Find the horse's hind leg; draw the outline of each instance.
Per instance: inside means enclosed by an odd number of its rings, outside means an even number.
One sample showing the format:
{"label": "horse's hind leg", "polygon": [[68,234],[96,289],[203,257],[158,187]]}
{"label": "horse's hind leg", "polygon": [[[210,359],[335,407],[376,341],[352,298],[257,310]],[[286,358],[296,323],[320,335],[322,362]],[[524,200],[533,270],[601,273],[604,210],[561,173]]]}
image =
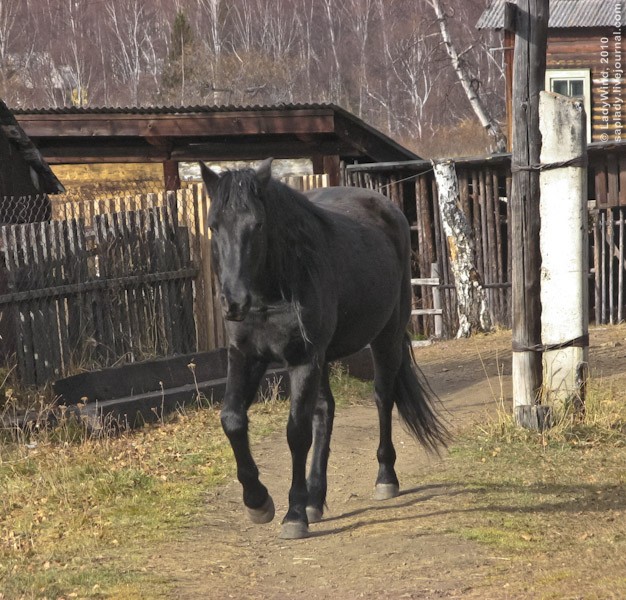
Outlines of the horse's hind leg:
{"label": "horse's hind leg", "polygon": [[379,445],[377,451],[377,457],[379,465],[374,495],[374,499],[383,500],[395,497],[399,494],[399,484],[395,469],[396,454],[392,439],[392,412],[394,404],[394,390],[396,378],[401,363],[402,357],[400,344],[395,341],[396,335],[391,335],[384,331],[371,345],[371,349],[374,362],[375,374],[374,386],[375,390],[375,397],[379,418]]}
{"label": "horse's hind leg", "polygon": [[335,408],[335,403],[329,381],[329,371],[328,364],[326,364],[321,375],[320,389],[313,417],[313,451],[308,479],[307,478],[308,500],[306,510],[309,523],[319,522],[322,518],[327,492],[327,468],[330,451],[330,441],[332,432]]}

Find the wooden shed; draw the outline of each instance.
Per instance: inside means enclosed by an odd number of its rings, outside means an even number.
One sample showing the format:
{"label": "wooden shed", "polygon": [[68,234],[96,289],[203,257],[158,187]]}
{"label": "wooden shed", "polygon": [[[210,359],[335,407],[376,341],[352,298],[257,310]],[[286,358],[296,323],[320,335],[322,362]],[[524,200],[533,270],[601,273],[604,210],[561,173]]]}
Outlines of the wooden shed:
{"label": "wooden shed", "polygon": [[[547,52],[546,89],[569,96],[583,97],[588,118],[587,131],[588,142],[620,142],[622,138],[623,117],[622,104],[626,97],[626,85],[624,77],[622,34],[626,16],[626,3],[607,0],[551,0]],[[492,0],[490,6],[483,12],[476,25],[478,29],[494,29],[503,31],[503,50],[505,54],[506,76],[506,98],[509,141],[511,128],[512,73],[514,34],[505,28],[505,0]]]}
{"label": "wooden shed", "polygon": [[47,195],[65,192],[64,188],[52,171],[37,148],[18,123],[5,103],[0,101],[0,224],[38,221],[49,219],[49,203]]}
{"label": "wooden shed", "polygon": [[[52,214],[48,194],[63,193],[65,189],[43,158],[39,151],[20,126],[5,103],[0,100],[0,231],[3,225],[38,222],[48,220]],[[15,347],[14,329],[5,308],[0,305],[0,360],[13,352]],[[0,297],[7,292],[7,275],[5,261],[0,258]],[[5,242],[4,235],[0,235],[0,249]]]}
{"label": "wooden shed", "polygon": [[16,118],[27,133],[37,144],[47,161],[53,164],[140,163],[162,163],[166,188],[172,190],[179,186],[178,163],[188,161],[258,160],[271,156],[275,158],[311,158],[315,173],[327,173],[331,186],[341,183],[342,163],[413,160],[419,157],[390,138],[346,110],[331,104],[285,104],[276,106],[258,106],[246,107],[224,106],[97,108],[29,109],[15,110]]}

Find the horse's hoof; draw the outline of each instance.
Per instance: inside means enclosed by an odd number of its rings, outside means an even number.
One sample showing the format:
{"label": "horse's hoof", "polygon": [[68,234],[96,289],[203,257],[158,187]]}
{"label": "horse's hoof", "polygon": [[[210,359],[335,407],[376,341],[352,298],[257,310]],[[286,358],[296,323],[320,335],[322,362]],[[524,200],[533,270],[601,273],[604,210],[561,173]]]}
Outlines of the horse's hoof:
{"label": "horse's hoof", "polygon": [[309,532],[308,527],[304,522],[298,521],[293,521],[291,522],[284,522],[281,527],[281,531],[279,535],[280,539],[292,540],[305,538],[309,536]]}
{"label": "horse's hoof", "polygon": [[323,518],[323,514],[322,510],[312,506],[307,506],[306,511],[307,517],[309,524],[320,522]]}
{"label": "horse's hoof", "polygon": [[399,494],[399,486],[396,484],[376,484],[373,498],[376,500],[385,500],[397,497]]}
{"label": "horse's hoof", "polygon": [[246,507],[246,511],[249,518],[254,524],[263,524],[271,522],[275,515],[275,509],[273,501],[269,494],[264,504],[260,507],[256,509]]}

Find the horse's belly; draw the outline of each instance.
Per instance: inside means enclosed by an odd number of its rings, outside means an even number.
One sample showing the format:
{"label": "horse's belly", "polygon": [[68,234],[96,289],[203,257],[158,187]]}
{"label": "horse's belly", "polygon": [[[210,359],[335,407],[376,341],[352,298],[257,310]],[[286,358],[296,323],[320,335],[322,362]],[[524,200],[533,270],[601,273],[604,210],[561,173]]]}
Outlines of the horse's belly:
{"label": "horse's belly", "polygon": [[399,304],[399,299],[391,290],[387,290],[378,296],[371,295],[365,300],[361,297],[361,302],[352,302],[351,306],[339,311],[336,328],[327,352],[328,360],[334,360],[354,353],[366,346],[379,335],[391,319]]}

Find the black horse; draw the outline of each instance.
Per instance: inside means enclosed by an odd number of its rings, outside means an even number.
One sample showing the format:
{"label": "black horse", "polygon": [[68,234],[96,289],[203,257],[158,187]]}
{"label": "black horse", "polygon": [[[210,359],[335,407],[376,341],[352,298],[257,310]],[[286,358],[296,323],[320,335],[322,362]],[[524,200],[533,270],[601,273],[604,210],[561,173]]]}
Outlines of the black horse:
{"label": "black horse", "polygon": [[[208,221],[212,234],[212,253],[221,288],[221,300],[229,337],[227,385],[221,413],[222,426],[233,448],[248,515],[255,524],[272,521],[275,507],[266,487],[262,484],[249,448],[247,411],[270,361],[283,361],[290,371],[291,402],[286,435],[292,456],[292,482],[289,494],[289,509],[282,523],[281,538],[291,539],[306,537],[309,523],[321,520],[327,493],[327,468],[335,405],[329,382],[329,363],[351,354],[370,344],[375,368],[375,397],[379,415],[380,437],[377,455],[379,466],[374,497],[381,500],[398,496],[399,484],[394,468],[396,455],[392,441],[392,412],[394,401],[405,424],[426,448],[435,449],[448,436],[416,371],[406,329],[411,310],[410,241],[409,226],[402,212],[381,194],[361,188],[326,188],[302,194],[271,178],[271,159],[265,160],[256,171],[248,168],[218,175],[201,163],[202,176],[211,200]],[[305,465],[312,444],[313,452],[308,479]]]}

